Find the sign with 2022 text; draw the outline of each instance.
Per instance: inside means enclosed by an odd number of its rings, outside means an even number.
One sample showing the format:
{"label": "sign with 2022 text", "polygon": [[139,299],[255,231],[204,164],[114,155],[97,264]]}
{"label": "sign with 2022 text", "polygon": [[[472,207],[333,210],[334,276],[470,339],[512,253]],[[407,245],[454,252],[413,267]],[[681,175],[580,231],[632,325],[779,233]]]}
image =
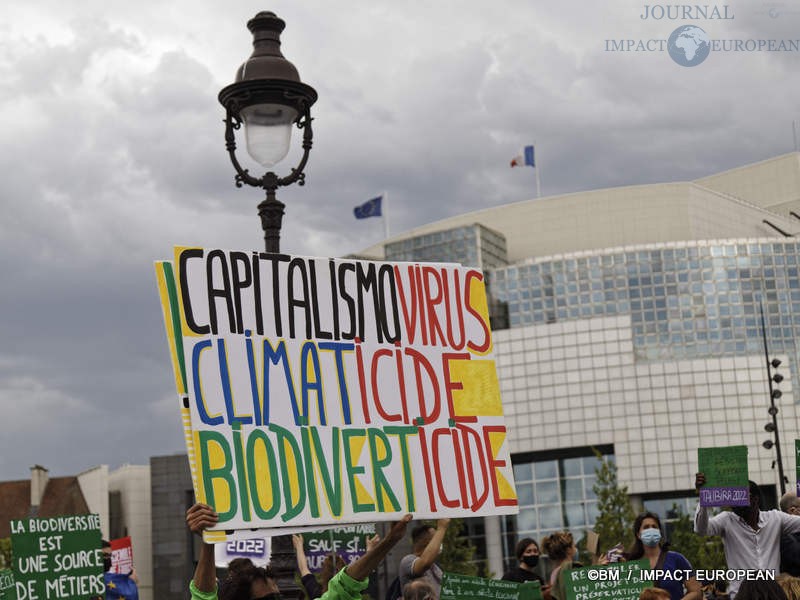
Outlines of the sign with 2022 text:
{"label": "sign with 2022 text", "polygon": [[156,264],[179,392],[185,388],[191,427],[187,436],[198,498],[214,506],[220,516],[218,530],[340,524],[392,519],[411,511],[416,518],[516,513],[517,505],[492,345],[483,276],[479,270],[448,264],[385,263],[176,247],[174,262]]}

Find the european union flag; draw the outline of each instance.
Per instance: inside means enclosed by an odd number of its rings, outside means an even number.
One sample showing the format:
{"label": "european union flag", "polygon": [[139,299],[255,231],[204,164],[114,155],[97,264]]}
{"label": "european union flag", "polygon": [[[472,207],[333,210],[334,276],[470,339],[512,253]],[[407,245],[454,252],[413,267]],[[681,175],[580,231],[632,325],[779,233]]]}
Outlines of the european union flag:
{"label": "european union flag", "polygon": [[369,200],[363,204],[354,208],[354,214],[356,219],[362,219],[372,217],[378,217],[382,216],[382,204],[383,196],[379,196]]}
{"label": "european union flag", "polygon": [[104,576],[106,587],[106,593],[104,597],[107,599],[132,600],[139,600],[138,588],[135,582],[126,574],[105,572]]}

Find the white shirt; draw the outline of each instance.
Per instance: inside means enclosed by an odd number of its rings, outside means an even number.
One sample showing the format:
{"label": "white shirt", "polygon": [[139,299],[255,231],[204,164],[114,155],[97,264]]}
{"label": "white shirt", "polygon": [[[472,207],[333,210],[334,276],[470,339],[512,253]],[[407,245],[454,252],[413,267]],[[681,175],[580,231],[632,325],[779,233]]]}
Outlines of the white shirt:
{"label": "white shirt", "polygon": [[[759,570],[770,569],[777,575],[780,567],[780,539],[781,535],[800,531],[800,517],[774,510],[759,512],[758,531],[753,530],[747,522],[733,512],[723,512],[709,519],[708,507],[702,507],[698,504],[694,521],[694,531],[701,535],[717,535],[722,538],[727,565],[729,569]],[[741,580],[731,580],[729,591],[733,599],[740,586]]]}

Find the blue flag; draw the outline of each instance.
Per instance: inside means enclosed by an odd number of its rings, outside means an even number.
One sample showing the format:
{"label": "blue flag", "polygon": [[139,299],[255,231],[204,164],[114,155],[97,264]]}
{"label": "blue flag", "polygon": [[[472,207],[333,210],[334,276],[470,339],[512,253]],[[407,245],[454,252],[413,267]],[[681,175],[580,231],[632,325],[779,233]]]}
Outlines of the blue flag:
{"label": "blue flag", "polygon": [[354,214],[356,219],[362,219],[372,217],[378,217],[382,216],[382,204],[383,196],[379,196],[369,200],[363,204],[354,208]]}
{"label": "blue flag", "polygon": [[135,582],[129,578],[128,574],[105,572],[104,576],[106,587],[106,593],[104,597],[107,599],[132,600],[139,600],[138,588]]}

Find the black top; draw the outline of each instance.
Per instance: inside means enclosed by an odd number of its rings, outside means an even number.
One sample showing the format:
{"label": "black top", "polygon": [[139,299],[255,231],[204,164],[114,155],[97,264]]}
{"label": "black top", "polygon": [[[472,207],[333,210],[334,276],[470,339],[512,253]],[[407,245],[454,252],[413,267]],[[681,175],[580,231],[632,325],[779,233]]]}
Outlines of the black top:
{"label": "black top", "polygon": [[321,597],[322,593],[321,587],[313,574],[310,573],[303,576],[301,580],[303,586],[310,599],[315,599]]}
{"label": "black top", "polygon": [[544,583],[541,577],[536,573],[521,568],[517,566],[506,572],[502,577],[503,580],[511,581],[521,583],[528,581],[538,581],[543,585]]}

